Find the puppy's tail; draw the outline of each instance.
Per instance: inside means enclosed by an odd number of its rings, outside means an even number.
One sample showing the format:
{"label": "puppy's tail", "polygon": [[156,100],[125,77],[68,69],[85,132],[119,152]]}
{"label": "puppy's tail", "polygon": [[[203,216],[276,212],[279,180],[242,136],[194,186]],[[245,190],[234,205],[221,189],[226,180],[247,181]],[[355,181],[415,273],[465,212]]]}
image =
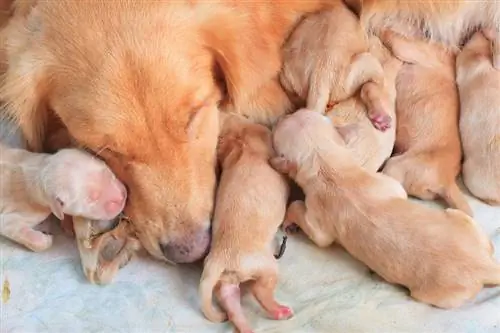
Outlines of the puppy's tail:
{"label": "puppy's tail", "polygon": [[215,308],[212,302],[214,289],[220,278],[222,273],[223,273],[223,269],[216,266],[217,268],[207,269],[212,267],[205,265],[201,280],[199,289],[199,293],[201,301],[201,308],[206,318],[213,322],[222,322],[227,320],[227,315],[223,312]]}
{"label": "puppy's tail", "polygon": [[468,202],[466,197],[455,182],[454,182],[442,191],[441,196],[451,208],[457,209],[462,211],[468,215],[472,217],[473,216],[473,212]]}

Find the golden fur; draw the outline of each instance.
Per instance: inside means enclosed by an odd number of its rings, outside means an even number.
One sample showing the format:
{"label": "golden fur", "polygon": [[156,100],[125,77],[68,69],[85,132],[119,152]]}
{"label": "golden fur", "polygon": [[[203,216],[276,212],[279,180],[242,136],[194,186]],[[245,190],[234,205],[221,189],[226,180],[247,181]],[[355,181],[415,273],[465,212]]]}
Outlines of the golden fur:
{"label": "golden fur", "polygon": [[214,309],[212,303],[212,295],[214,289],[223,308],[229,314],[229,318],[241,332],[249,332],[250,328],[241,310],[239,284],[251,280],[253,294],[273,319],[284,319],[292,315],[291,309],[277,304],[273,295],[277,281],[278,269],[272,246],[273,240],[279,226],[283,222],[289,191],[287,180],[272,168],[268,161],[274,154],[271,139],[271,131],[264,126],[244,120],[239,120],[237,115],[225,119],[220,139],[218,154],[222,167],[222,174],[217,193],[212,235],[212,245],[204,265],[204,269],[200,284],[200,295],[203,313],[212,321],[221,321],[227,318],[225,314]]}
{"label": "golden fur", "polygon": [[456,180],[460,172],[462,155],[460,137],[458,126],[459,108],[459,98],[455,80],[455,56],[439,45],[416,39],[409,39],[387,30],[383,35],[382,39],[400,60],[405,62],[397,77],[396,87],[397,91],[396,105],[397,123],[395,151],[398,155],[388,160],[383,170],[384,173],[400,181],[408,194],[426,200],[432,200],[438,197],[443,199],[453,208],[459,209],[472,216],[472,211],[466,198],[457,185]]}
{"label": "golden fur", "polygon": [[[264,107],[269,100],[255,95],[277,77],[281,64],[281,48],[292,29],[302,16],[336,4],[339,0],[287,1],[270,1],[263,3],[229,0],[207,1],[76,1],[68,0],[52,1],[18,0],[16,10],[0,37],[0,60],[6,60],[0,96],[7,105],[5,112],[19,123],[32,150],[41,151],[58,118],[73,140],[101,155],[130,190],[126,213],[132,220],[142,243],[153,256],[170,261],[185,262],[196,260],[206,254],[215,183],[214,165],[218,130],[218,106],[244,112],[249,100],[258,105],[247,112],[249,118],[269,123],[288,107],[277,104],[273,106],[273,113]],[[432,28],[432,38],[454,42],[475,22],[464,24],[465,19],[480,10],[498,19],[495,2],[480,3],[455,0],[450,2],[370,0],[365,7],[355,3],[371,27],[382,25],[379,17],[385,17],[402,31],[407,25],[407,17],[411,17],[413,30],[420,29],[422,20]],[[463,20],[449,19],[459,15]],[[481,19],[487,17],[481,14],[474,16]]]}
{"label": "golden fur", "polygon": [[465,46],[462,51],[457,57],[457,82],[460,94],[461,109],[460,122],[460,130],[462,141],[464,160],[462,169],[463,181],[472,194],[490,204],[500,205],[500,71],[494,69],[492,62],[492,50],[489,42],[481,32],[477,32]]}
{"label": "golden fur", "polygon": [[339,142],[338,135],[321,114],[309,111],[299,111],[280,121],[274,129],[273,140],[276,153],[281,156],[274,159],[272,164],[276,169],[289,174],[305,192],[305,201],[294,201],[288,209],[284,228],[295,222],[317,246],[326,247],[337,241],[353,256],[389,282],[406,286],[413,297],[420,301],[444,308],[454,308],[475,297],[485,284],[500,284],[500,264],[494,260],[492,243],[471,218],[459,210],[451,209],[444,210],[427,207],[408,200],[402,187],[388,176],[368,172],[359,166],[349,151]]}
{"label": "golden fur", "polygon": [[[283,69],[280,76],[281,82],[297,105],[305,105],[308,109],[325,114],[328,105],[332,105],[351,97],[357,91],[368,82],[379,85],[383,85],[383,70],[376,58],[369,51],[368,37],[362,27],[357,16],[343,4],[340,3],[332,9],[320,12],[307,17],[295,28],[284,47]],[[390,126],[391,121],[384,109],[374,109],[368,108],[368,115],[373,121],[375,126],[384,130]]]}
{"label": "golden fur", "polygon": [[334,105],[327,113],[333,124],[341,135],[345,143],[361,166],[370,171],[376,172],[392,154],[396,136],[396,126],[392,126],[384,132],[376,130],[367,116],[367,109],[374,109],[384,110],[395,123],[396,119],[395,105],[396,95],[395,81],[402,63],[386,48],[376,36],[371,36],[369,42],[369,50],[378,60],[381,64],[384,72],[384,82],[382,86],[369,81],[361,89],[360,93],[353,97]]}

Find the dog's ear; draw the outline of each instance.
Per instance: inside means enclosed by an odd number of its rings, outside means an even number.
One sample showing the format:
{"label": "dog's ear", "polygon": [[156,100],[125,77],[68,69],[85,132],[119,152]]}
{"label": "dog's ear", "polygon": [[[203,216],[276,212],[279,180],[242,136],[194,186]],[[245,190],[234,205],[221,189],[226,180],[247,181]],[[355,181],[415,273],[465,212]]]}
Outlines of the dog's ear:
{"label": "dog's ear", "polygon": [[214,67],[215,77],[224,85],[225,98],[223,103],[236,104],[241,104],[261,86],[276,76],[280,69],[281,63],[280,43],[273,43],[268,41],[272,36],[262,34],[252,27],[252,19],[248,14],[239,15],[233,12],[223,12],[215,15],[202,24],[203,38],[206,47],[213,53],[215,62]]}
{"label": "dog's ear", "polygon": [[49,206],[53,214],[60,220],[64,220],[63,203],[58,197],[55,197],[50,199]]}
{"label": "dog's ear", "polygon": [[[44,141],[46,133],[46,126],[48,122],[48,110],[45,103],[45,97],[47,92],[46,79],[43,63],[35,52],[15,52],[7,57],[8,67],[2,79],[2,86],[0,89],[0,99],[4,104],[3,116],[9,117],[18,124],[21,129],[30,150],[37,152],[42,151]],[[29,33],[24,25],[18,22],[14,22],[8,28],[9,35],[16,39],[15,45],[33,43],[29,39]],[[4,44],[8,44],[7,40]]]}

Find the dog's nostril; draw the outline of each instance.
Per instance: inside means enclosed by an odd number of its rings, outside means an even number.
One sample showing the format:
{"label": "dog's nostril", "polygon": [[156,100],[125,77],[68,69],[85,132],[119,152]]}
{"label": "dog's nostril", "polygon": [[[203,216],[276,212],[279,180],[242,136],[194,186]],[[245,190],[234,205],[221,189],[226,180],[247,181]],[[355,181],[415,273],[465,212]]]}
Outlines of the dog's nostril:
{"label": "dog's nostril", "polygon": [[207,230],[203,230],[194,233],[183,238],[183,241],[174,240],[167,243],[159,243],[160,248],[165,258],[172,262],[179,263],[191,263],[203,258],[207,254],[210,243],[210,232]]}

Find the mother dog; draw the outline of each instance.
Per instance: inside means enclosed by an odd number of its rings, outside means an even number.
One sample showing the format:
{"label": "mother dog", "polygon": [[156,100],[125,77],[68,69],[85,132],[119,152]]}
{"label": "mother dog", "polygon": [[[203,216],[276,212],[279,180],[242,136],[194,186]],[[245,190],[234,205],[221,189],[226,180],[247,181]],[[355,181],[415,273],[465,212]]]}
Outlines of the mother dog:
{"label": "mother dog", "polygon": [[[195,261],[204,255],[209,245],[209,231],[215,184],[215,151],[218,133],[218,111],[229,109],[244,113],[254,119],[268,122],[288,108],[282,97],[268,95],[270,90],[283,94],[277,87],[276,75],[280,69],[280,49],[290,31],[303,15],[328,7],[334,0],[286,1],[269,1],[261,2],[222,0],[214,1],[84,1],[64,0],[41,2],[23,0],[14,4],[14,12],[0,39],[6,62],[6,72],[1,83],[0,97],[6,104],[6,112],[19,123],[32,150],[40,151],[58,123],[65,127],[74,140],[103,158],[129,189],[129,199],[125,212],[133,221],[142,244],[155,257],[178,263]],[[487,2],[443,1],[345,0],[373,31],[386,24],[401,32],[427,35],[455,46],[475,26],[498,26],[500,6],[492,0]]]}

